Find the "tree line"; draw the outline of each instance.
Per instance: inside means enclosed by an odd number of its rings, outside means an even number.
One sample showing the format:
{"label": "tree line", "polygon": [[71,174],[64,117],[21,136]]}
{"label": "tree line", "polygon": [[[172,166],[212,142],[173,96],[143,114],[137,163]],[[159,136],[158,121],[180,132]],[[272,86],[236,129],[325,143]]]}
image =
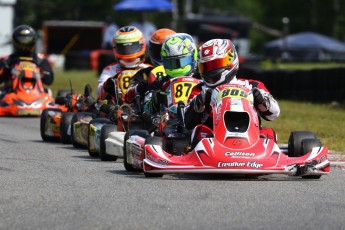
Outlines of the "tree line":
{"label": "tree line", "polygon": [[[183,32],[183,19],[186,11],[194,13],[206,13],[211,9],[227,12],[247,18],[251,22],[279,31],[287,33],[295,33],[303,31],[314,31],[340,40],[345,42],[345,0],[240,0],[172,0],[177,4],[178,8],[179,21],[177,25],[178,31]],[[113,6],[120,0],[104,0],[100,1],[90,0],[47,0],[43,1],[33,0],[18,0],[14,7],[15,11],[14,24],[30,24],[36,29],[42,28],[43,22],[47,20],[90,20],[103,21],[109,15],[113,17],[115,22],[120,26],[125,25],[136,19],[137,12],[117,12],[113,10]],[[158,28],[163,27],[171,27],[175,16],[170,12],[145,12],[147,19],[155,23]],[[268,41],[274,39],[273,35],[262,31],[253,29],[249,34],[253,50],[259,51],[263,43]],[[285,23],[282,21],[285,17]]]}

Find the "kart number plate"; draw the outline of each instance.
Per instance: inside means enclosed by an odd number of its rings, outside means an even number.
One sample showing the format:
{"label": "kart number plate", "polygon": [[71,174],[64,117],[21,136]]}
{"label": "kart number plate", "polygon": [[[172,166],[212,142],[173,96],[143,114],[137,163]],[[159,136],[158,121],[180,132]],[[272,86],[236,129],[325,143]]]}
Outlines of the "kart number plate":
{"label": "kart number plate", "polygon": [[41,114],[41,110],[18,110],[17,113],[17,115],[22,116],[37,116]]}

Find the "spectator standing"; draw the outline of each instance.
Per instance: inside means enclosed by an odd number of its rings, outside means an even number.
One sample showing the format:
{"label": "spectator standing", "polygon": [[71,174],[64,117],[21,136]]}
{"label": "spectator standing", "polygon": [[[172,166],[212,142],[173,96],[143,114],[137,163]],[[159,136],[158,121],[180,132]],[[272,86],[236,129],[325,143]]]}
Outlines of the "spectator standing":
{"label": "spectator standing", "polygon": [[105,26],[103,34],[102,45],[101,45],[103,49],[112,49],[113,37],[116,32],[119,28],[118,27],[114,22],[111,16],[107,16],[105,20]]}
{"label": "spectator standing", "polygon": [[138,17],[137,21],[132,22],[130,25],[135,27],[139,29],[143,34],[147,42],[149,41],[152,34],[157,30],[156,26],[152,23],[148,21],[145,20],[144,12],[140,12],[142,13],[138,13]]}

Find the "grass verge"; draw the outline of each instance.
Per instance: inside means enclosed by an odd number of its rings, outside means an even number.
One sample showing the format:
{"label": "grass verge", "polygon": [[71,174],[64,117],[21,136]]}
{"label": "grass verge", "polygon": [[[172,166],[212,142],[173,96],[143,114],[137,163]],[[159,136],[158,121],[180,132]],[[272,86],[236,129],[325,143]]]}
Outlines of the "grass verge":
{"label": "grass verge", "polygon": [[279,102],[281,110],[281,114],[275,121],[271,122],[264,121],[262,125],[274,128],[277,133],[279,143],[287,143],[290,133],[293,131],[303,130],[315,132],[323,144],[323,145],[327,146],[332,150],[341,152],[345,152],[345,141],[344,143],[345,135],[344,123],[345,117],[345,108],[330,104],[319,104],[304,102],[299,102],[280,100]]}
{"label": "grass verge", "polygon": [[260,64],[260,66],[264,69],[270,70],[279,69],[298,70],[320,69],[329,68],[345,68],[345,63],[325,62],[326,63],[321,62],[317,63],[273,63],[270,61],[262,61]]}
{"label": "grass verge", "polygon": [[48,87],[53,91],[54,98],[55,97],[58,90],[61,89],[71,89],[70,83],[75,93],[83,93],[84,91],[84,86],[89,83],[91,86],[93,91],[92,92],[93,96],[96,97],[96,90],[98,78],[96,71],[86,71],[88,70],[82,71],[78,70],[78,71],[74,70],[68,71],[63,71],[59,69],[55,69],[57,70],[54,70],[55,75],[54,84]]}

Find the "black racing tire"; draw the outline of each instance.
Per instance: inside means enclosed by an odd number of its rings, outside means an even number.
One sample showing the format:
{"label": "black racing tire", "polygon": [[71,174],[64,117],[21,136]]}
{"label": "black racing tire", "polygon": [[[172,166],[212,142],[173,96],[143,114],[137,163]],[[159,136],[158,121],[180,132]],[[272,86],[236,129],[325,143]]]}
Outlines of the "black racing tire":
{"label": "black racing tire", "polygon": [[90,130],[91,130],[90,126],[93,124],[99,123],[100,124],[111,124],[111,121],[109,119],[105,118],[96,118],[92,120],[91,120],[88,127],[88,144],[87,148],[90,156],[93,157],[99,157],[99,152],[90,149]]}
{"label": "black racing tire", "polygon": [[124,141],[123,154],[124,154],[123,159],[124,166],[127,172],[142,172],[142,169],[135,168],[127,162],[127,156],[126,147],[126,143],[130,136],[137,135],[141,137],[146,138],[150,136],[147,130],[129,130],[131,131],[127,131],[124,137]]}
{"label": "black racing tire", "polygon": [[65,89],[60,89],[60,91],[59,89],[55,98],[55,103],[57,104],[64,105],[66,101],[67,97],[67,95],[71,94],[71,90]]}
{"label": "black racing tire", "polygon": [[316,138],[311,138],[309,139],[303,139],[302,142],[302,154],[304,155],[311,151],[314,147],[322,147],[322,144],[320,140]]}
{"label": "black racing tire", "polygon": [[[311,151],[313,147],[322,147],[322,145],[321,140],[313,138],[315,139],[309,138],[311,139],[306,139],[302,140],[302,151],[304,155]],[[320,179],[321,177],[321,175],[308,175],[306,176],[302,176],[303,179]]]}
{"label": "black racing tire", "polygon": [[320,179],[322,175],[308,175],[306,176],[302,176],[303,179]]}
{"label": "black racing tire", "polygon": [[299,157],[305,155],[305,154],[303,151],[302,145],[302,141],[305,139],[317,139],[316,135],[314,132],[306,131],[293,131],[295,132],[291,132],[288,142],[288,156],[291,157]]}
{"label": "black racing tire", "polygon": [[74,114],[73,112],[66,112],[61,115],[60,131],[60,142],[63,144],[70,144],[71,142],[71,135],[68,134],[68,130],[69,126],[71,123],[72,118]]}
{"label": "black racing tire", "polygon": [[117,126],[112,124],[106,124],[101,128],[100,143],[100,151],[99,155],[101,160],[104,161],[115,161],[117,160],[117,156],[110,155],[106,153],[106,147],[105,140],[107,139],[110,132],[114,132],[117,131]]}
{"label": "black racing tire", "polygon": [[73,93],[73,89],[72,91],[68,89],[62,89],[58,90],[58,91],[56,96],[59,97],[65,97],[69,94]]}
{"label": "black racing tire", "polygon": [[72,145],[76,148],[83,148],[87,147],[77,142],[76,141],[74,138],[74,123],[78,122],[82,117],[91,116],[89,117],[95,118],[95,115],[93,113],[85,112],[76,112],[78,113],[74,113],[74,114],[71,121],[71,141]]}
{"label": "black racing tire", "polygon": [[55,104],[62,105],[64,105],[66,102],[66,98],[61,96],[57,96],[55,99]]}
{"label": "black racing tire", "polygon": [[[145,146],[146,144],[157,145],[163,148],[164,141],[163,140],[161,137],[154,136],[152,137],[148,137],[145,141]],[[145,177],[150,178],[154,178],[163,177],[163,173],[152,173],[144,172]]]}
{"label": "black racing tire", "polygon": [[59,137],[51,136],[49,136],[45,135],[45,126],[46,126],[49,114],[48,115],[49,111],[60,112],[61,114],[61,110],[56,108],[47,108],[42,111],[40,118],[40,133],[43,141],[51,142],[55,142],[59,141]]}

